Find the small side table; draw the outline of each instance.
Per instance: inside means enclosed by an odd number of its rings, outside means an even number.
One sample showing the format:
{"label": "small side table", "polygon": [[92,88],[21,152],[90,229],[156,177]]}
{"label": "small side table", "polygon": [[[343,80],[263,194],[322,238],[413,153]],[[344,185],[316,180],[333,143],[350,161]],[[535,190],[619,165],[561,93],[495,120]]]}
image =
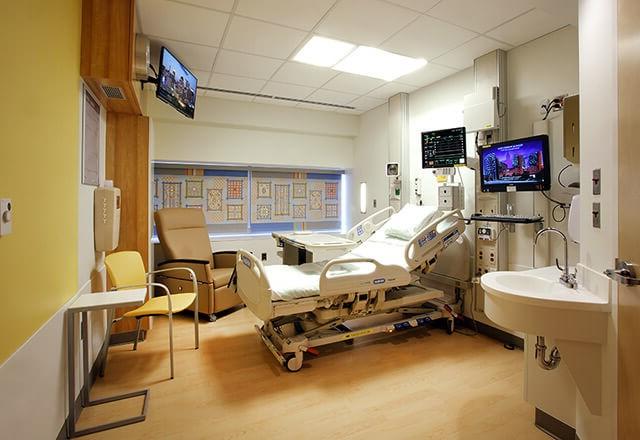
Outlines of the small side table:
{"label": "small side table", "polygon": [[[114,428],[140,422],[145,420],[148,406],[149,389],[142,390],[120,395],[95,400],[91,401],[88,381],[89,373],[88,311],[107,310],[108,320],[105,344],[109,343],[108,338],[110,334],[113,313],[117,307],[139,306],[144,303],[146,296],[146,288],[129,290],[82,294],[69,306],[66,312],[67,332],[68,405],[69,409],[67,428],[67,438],[73,438]],[[135,397],[144,396],[143,407],[140,415],[76,431],[75,391],[75,332],[74,317],[77,312],[82,314],[81,328],[82,350],[83,385],[81,397],[81,407],[94,406]],[[98,358],[104,363],[102,350]]]}

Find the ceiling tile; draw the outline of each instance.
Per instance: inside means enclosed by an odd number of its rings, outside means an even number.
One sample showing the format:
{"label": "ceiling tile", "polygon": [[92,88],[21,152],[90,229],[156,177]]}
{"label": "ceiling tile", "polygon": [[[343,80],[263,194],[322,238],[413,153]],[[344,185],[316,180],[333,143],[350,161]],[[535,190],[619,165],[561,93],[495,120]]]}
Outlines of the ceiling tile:
{"label": "ceiling tile", "polygon": [[271,0],[267,1],[261,0],[240,0],[236,13],[242,15],[300,29],[311,30],[327,11],[335,2],[335,0]]}
{"label": "ceiling tile", "polygon": [[330,11],[317,29],[317,33],[363,45],[377,46],[414,19],[418,17],[417,13],[408,10],[379,0],[351,0],[340,2]]}
{"label": "ceiling tile", "polygon": [[427,66],[417,71],[399,78],[398,81],[419,87],[422,87],[435,82],[457,72],[457,70],[442,66],[436,65],[430,62]]}
{"label": "ceiling tile", "polygon": [[562,27],[568,24],[562,17],[553,15],[540,9],[535,9],[510,21],[487,33],[487,35],[516,46],[525,43]]}
{"label": "ceiling tile", "polygon": [[313,87],[319,87],[338,74],[336,71],[329,68],[320,67],[294,62],[285,62],[272,79],[277,81]]}
{"label": "ceiling tile", "polygon": [[313,93],[313,94],[306,98],[307,100],[316,101],[334,104],[344,105],[348,103],[358,97],[358,95],[351,94],[322,89],[320,89]]}
{"label": "ceiling tile", "polygon": [[164,0],[139,0],[139,7],[142,31],[146,34],[192,43],[202,44],[212,46],[219,46],[229,15],[224,13]]}
{"label": "ceiling tile", "polygon": [[390,82],[370,92],[367,96],[382,99],[386,99],[390,97],[399,93],[408,93],[416,89],[418,87],[411,85],[403,84],[396,82]]}
{"label": "ceiling tile", "polygon": [[441,0],[388,0],[394,3],[417,11],[422,13],[426,12],[438,3]]}
{"label": "ceiling tile", "polygon": [[474,39],[438,58],[434,59],[434,62],[456,69],[464,69],[473,65],[474,59],[490,52],[496,49],[500,49],[509,50],[511,46],[483,36],[481,36]]}
{"label": "ceiling tile", "polygon": [[208,87],[217,88],[254,93],[258,93],[266,83],[266,81],[257,79],[241,77],[216,73],[213,73],[209,80]]}
{"label": "ceiling tile", "polygon": [[470,40],[478,35],[478,34],[427,16],[423,16],[395,35],[389,40],[382,45],[382,48],[390,51],[409,56],[426,58],[428,60],[432,59]]}
{"label": "ceiling tile", "polygon": [[282,61],[258,56],[225,50],[221,50],[215,64],[214,71],[219,73],[223,73],[260,79],[269,79],[282,63]]}
{"label": "ceiling tile", "polygon": [[372,78],[364,76],[347,73],[341,73],[332,79],[323,86],[323,89],[349,93],[359,95],[363,95],[384,84],[384,80]]}
{"label": "ceiling tile", "polygon": [[196,76],[197,80],[198,87],[201,86],[207,86],[210,74],[210,71],[195,70],[191,69],[192,73]]}
{"label": "ceiling tile", "polygon": [[[173,54],[191,70],[203,70],[210,71],[212,67],[218,49],[207,46],[185,43],[163,39],[157,39],[150,37],[152,40],[152,53],[159,54],[159,46],[166,46]],[[152,60],[152,62],[158,63],[158,60]]]}
{"label": "ceiling tile", "polygon": [[232,20],[230,27],[225,39],[224,46],[225,49],[231,49],[254,54],[284,59],[289,57],[307,35],[305,32],[246,18],[235,16]]}
{"label": "ceiling tile", "polygon": [[205,95],[207,97],[223,99],[229,100],[249,102],[253,101],[253,96],[244,95],[238,94],[228,93],[212,91],[207,91]]}
{"label": "ceiling tile", "polygon": [[532,0],[443,0],[428,12],[430,15],[443,20],[478,32],[483,33],[533,8]]}
{"label": "ceiling tile", "polygon": [[564,0],[560,1],[556,0],[532,0],[535,6],[557,17],[561,17],[567,24],[578,25],[578,0]]}
{"label": "ceiling tile", "polygon": [[351,102],[350,105],[355,107],[360,110],[366,111],[384,104],[388,101],[384,99],[371,98],[367,96],[363,96]]}
{"label": "ceiling tile", "polygon": [[270,81],[266,85],[261,91],[261,93],[271,95],[296,99],[303,99],[310,95],[316,88]]}
{"label": "ceiling tile", "polygon": [[212,9],[215,9],[227,12],[231,11],[233,6],[234,0],[181,0],[182,3],[186,3]]}

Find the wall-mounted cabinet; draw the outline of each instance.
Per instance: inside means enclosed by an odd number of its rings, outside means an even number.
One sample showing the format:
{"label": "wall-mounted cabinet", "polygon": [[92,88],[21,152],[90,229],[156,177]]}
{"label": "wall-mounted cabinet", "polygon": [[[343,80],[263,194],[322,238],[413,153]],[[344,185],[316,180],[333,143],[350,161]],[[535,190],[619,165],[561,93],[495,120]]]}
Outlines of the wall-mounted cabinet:
{"label": "wall-mounted cabinet", "polygon": [[133,66],[135,55],[135,0],[83,0],[82,13],[81,75],[105,108],[111,111],[120,113],[141,114],[139,95],[139,89],[134,81]]}

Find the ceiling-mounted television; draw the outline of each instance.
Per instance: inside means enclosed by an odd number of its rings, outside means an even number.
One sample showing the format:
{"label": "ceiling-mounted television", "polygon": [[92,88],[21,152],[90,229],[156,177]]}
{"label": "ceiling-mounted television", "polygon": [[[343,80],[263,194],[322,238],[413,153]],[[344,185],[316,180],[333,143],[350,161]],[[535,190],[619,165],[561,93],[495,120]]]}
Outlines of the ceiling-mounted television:
{"label": "ceiling-mounted television", "polygon": [[169,51],[166,47],[162,47],[160,53],[159,74],[156,91],[156,96],[173,107],[187,117],[193,119],[194,117],[197,86],[197,79],[195,75]]}
{"label": "ceiling-mounted television", "polygon": [[550,179],[549,140],[547,134],[530,137],[492,144],[481,149],[480,154],[481,186],[482,192],[542,191],[550,189]]}

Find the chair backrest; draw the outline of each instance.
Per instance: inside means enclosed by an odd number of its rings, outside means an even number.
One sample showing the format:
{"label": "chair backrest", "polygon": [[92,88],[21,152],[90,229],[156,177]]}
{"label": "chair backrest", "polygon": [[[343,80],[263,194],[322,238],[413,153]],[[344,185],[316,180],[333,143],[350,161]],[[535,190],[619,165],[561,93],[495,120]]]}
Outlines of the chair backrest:
{"label": "chair backrest", "polygon": [[206,260],[213,268],[213,260],[210,239],[203,211],[199,209],[189,208],[164,208],[155,212],[154,218],[161,246],[165,255],[169,259],[191,259]]}
{"label": "chair backrest", "polygon": [[105,259],[105,264],[109,278],[113,287],[118,288],[125,286],[146,284],[146,275],[143,261],[141,255],[136,251],[122,251],[107,255]]}

